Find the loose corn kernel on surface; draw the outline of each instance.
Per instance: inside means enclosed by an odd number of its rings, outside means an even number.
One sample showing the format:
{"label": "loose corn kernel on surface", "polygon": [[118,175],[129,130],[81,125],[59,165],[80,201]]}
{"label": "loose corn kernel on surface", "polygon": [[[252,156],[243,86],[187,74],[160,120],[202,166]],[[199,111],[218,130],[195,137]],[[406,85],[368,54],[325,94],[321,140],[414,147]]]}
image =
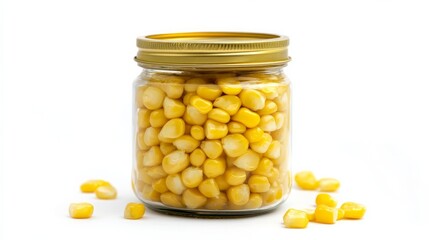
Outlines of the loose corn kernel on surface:
{"label": "loose corn kernel on surface", "polygon": [[78,219],[84,219],[89,218],[92,216],[94,208],[92,204],[84,202],[82,203],[74,203],[70,204],[69,209],[69,213],[70,217]]}
{"label": "loose corn kernel on surface", "polygon": [[288,153],[290,137],[289,110],[289,83],[282,74],[239,72],[231,72],[224,75],[210,72],[196,72],[177,75],[147,72],[137,83],[135,90],[135,130],[135,158],[133,174],[133,186],[138,197],[147,203],[159,202],[167,206],[178,208],[221,210],[232,210],[255,209],[276,204],[290,191],[288,164]]}
{"label": "loose corn kernel on surface", "polygon": [[124,211],[124,218],[127,219],[133,220],[140,219],[142,218],[145,212],[145,208],[144,204],[140,203],[128,203]]}

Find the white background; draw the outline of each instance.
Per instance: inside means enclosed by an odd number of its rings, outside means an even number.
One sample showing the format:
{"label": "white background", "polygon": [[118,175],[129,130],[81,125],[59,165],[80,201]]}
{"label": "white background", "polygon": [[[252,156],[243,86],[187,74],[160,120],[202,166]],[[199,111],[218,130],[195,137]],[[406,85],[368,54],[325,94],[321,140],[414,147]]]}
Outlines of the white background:
{"label": "white background", "polygon": [[[196,238],[205,239],[239,238],[260,239],[334,239],[399,236],[406,237],[427,235],[428,215],[429,108],[429,30],[429,9],[423,0],[370,0],[348,1],[344,0],[258,1],[241,0],[195,1],[177,0],[173,1],[47,0],[6,0],[1,5],[1,122],[1,235],[3,239],[155,239],[159,238],[182,239]],[[310,224],[306,230],[294,230],[281,227],[282,216],[286,208],[311,206],[316,192],[303,192],[293,188],[289,201],[276,211],[260,217],[228,220],[213,220],[171,217],[148,211],[141,221],[127,221],[121,217],[126,202],[136,201],[130,186],[131,142],[131,83],[140,70],[132,60],[136,52],[135,38],[140,35],[167,32],[216,30],[266,32],[288,35],[291,39],[290,54],[293,60],[285,70],[293,82],[293,171],[312,169],[318,177],[328,176],[340,178],[343,187],[335,195],[340,202],[348,200],[360,202],[368,206],[367,214],[362,221],[341,221],[334,225]],[[84,195],[79,192],[80,183],[93,177],[111,181],[119,191],[119,199],[112,201],[96,200],[93,195]],[[68,218],[68,204],[80,201],[91,201],[95,206],[94,218],[88,220],[76,220]]]}

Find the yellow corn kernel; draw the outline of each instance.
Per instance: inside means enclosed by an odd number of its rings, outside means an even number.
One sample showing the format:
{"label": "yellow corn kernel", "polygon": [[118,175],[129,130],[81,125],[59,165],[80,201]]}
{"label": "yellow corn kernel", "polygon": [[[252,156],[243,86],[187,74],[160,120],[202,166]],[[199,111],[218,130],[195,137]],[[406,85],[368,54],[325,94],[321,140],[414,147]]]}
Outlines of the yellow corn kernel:
{"label": "yellow corn kernel", "polygon": [[270,100],[266,100],[264,108],[261,108],[263,109],[257,111],[258,114],[263,115],[273,114],[273,113],[277,112],[277,107],[276,103]]}
{"label": "yellow corn kernel", "polygon": [[152,127],[157,128],[161,127],[169,120],[165,117],[164,112],[164,110],[162,109],[159,109],[152,111],[150,114],[149,120],[150,124]]}
{"label": "yellow corn kernel", "polygon": [[89,218],[92,216],[94,208],[92,204],[84,202],[82,203],[74,203],[70,204],[69,209],[69,214],[71,218],[80,219],[84,219]]}
{"label": "yellow corn kernel", "polygon": [[103,186],[110,186],[110,183],[106,181],[97,179],[98,180],[89,180],[81,184],[80,189],[82,192],[87,193],[91,193],[95,192],[98,187]]}
{"label": "yellow corn kernel", "polygon": [[284,215],[283,218],[283,220],[285,227],[290,228],[306,228],[308,224],[309,220],[307,217],[307,216],[306,212],[300,210],[292,209],[288,209]]}
{"label": "yellow corn kernel", "polygon": [[157,191],[159,193],[164,193],[168,191],[168,189],[166,184],[166,180],[165,178],[161,178],[157,180],[152,183],[152,186],[153,190]]}
{"label": "yellow corn kernel", "polygon": [[152,146],[159,145],[159,142],[158,135],[160,132],[160,128],[159,128],[150,127],[146,129],[144,136],[144,143],[148,146]]}
{"label": "yellow corn kernel", "polygon": [[279,111],[287,111],[289,109],[289,105],[290,103],[288,93],[284,93],[272,100],[277,104],[278,110]]}
{"label": "yellow corn kernel", "polygon": [[144,129],[150,126],[150,119],[151,111],[150,111],[146,109],[139,109],[137,114],[137,118],[138,126],[140,129]]}
{"label": "yellow corn kernel", "polygon": [[191,93],[192,93],[196,92],[199,86],[206,83],[207,81],[205,79],[201,78],[192,78],[188,80],[187,80],[184,87],[186,92]]}
{"label": "yellow corn kernel", "polygon": [[169,120],[165,125],[164,125],[159,133],[160,136],[164,138],[168,138],[173,139],[177,138],[181,136],[185,133],[185,123],[182,119],[178,118],[174,119]]}
{"label": "yellow corn kernel", "polygon": [[260,120],[259,126],[263,131],[270,132],[277,130],[277,125],[275,120],[273,116],[271,115],[263,115]]}
{"label": "yellow corn kernel", "polygon": [[154,190],[151,185],[145,185],[142,190],[142,198],[149,200],[158,202],[159,200],[160,202],[160,193]]}
{"label": "yellow corn kernel", "polygon": [[199,140],[203,140],[205,138],[204,129],[204,128],[200,126],[195,125],[191,127],[190,132],[191,135],[194,139]]}
{"label": "yellow corn kernel", "polygon": [[169,98],[176,99],[180,98],[182,96],[184,89],[183,79],[176,77],[175,78],[173,82],[170,78],[169,82],[163,83],[162,88]]}
{"label": "yellow corn kernel", "polygon": [[132,220],[141,219],[145,213],[145,208],[144,204],[140,203],[128,203],[124,211],[124,218]]}
{"label": "yellow corn kernel", "polygon": [[249,201],[242,207],[245,209],[256,209],[261,207],[263,203],[263,200],[261,195],[256,193],[251,193],[249,197]]}
{"label": "yellow corn kernel", "polygon": [[173,138],[167,138],[160,134],[158,134],[158,138],[161,144],[161,142],[167,143],[171,143],[171,144],[173,143],[175,139]]}
{"label": "yellow corn kernel", "polygon": [[186,122],[187,123],[193,125],[203,125],[207,119],[207,115],[205,114],[201,114],[198,109],[190,105],[188,105],[186,109],[186,110],[185,114],[183,118]]}
{"label": "yellow corn kernel", "polygon": [[235,167],[232,167],[227,169],[224,176],[225,176],[225,180],[229,185],[236,186],[242,184],[246,181],[247,175],[245,170]]}
{"label": "yellow corn kernel", "polygon": [[319,223],[332,224],[333,224],[336,222],[338,214],[338,212],[336,208],[327,206],[325,205],[317,205],[315,212],[315,221]]}
{"label": "yellow corn kernel", "polygon": [[250,143],[252,143],[256,142],[261,141],[263,136],[264,132],[261,128],[257,127],[253,128],[251,128],[246,130],[244,133],[244,135]]}
{"label": "yellow corn kernel", "polygon": [[200,146],[201,148],[204,152],[206,156],[212,159],[218,158],[223,152],[223,148],[220,140],[205,140],[207,141],[203,141]]}
{"label": "yellow corn kernel", "polygon": [[163,155],[166,155],[174,151],[175,150],[177,150],[175,146],[172,143],[160,142],[160,149]]}
{"label": "yellow corn kernel", "polygon": [[280,173],[278,169],[274,167],[272,168],[271,169],[271,170],[269,174],[269,176],[267,176],[267,177],[271,184],[273,184],[279,180]]}
{"label": "yellow corn kernel", "polygon": [[167,173],[166,173],[161,165],[157,166],[155,166],[147,168],[145,172],[147,176],[148,176],[152,179],[156,180],[167,176]]}
{"label": "yellow corn kernel", "polygon": [[190,105],[194,107],[202,114],[206,114],[212,110],[213,106],[211,102],[199,96],[195,95],[190,98]]}
{"label": "yellow corn kernel", "polygon": [[286,117],[285,113],[277,112],[273,114],[273,116],[275,120],[277,129],[281,129],[283,127]]}
{"label": "yellow corn kernel", "polygon": [[281,187],[277,186],[272,186],[267,192],[260,194],[262,195],[263,201],[265,206],[270,205],[282,199],[283,195],[283,190]]}
{"label": "yellow corn kernel", "polygon": [[137,174],[137,180],[138,180],[144,183],[148,184],[152,184],[153,180],[152,177],[151,177],[147,174],[148,170],[148,168],[140,168],[142,169],[138,169]]}
{"label": "yellow corn kernel", "polygon": [[236,159],[233,163],[236,167],[240,168],[247,171],[254,171],[258,166],[260,159],[259,154],[251,150],[246,150],[248,151]]}
{"label": "yellow corn kernel", "polygon": [[228,131],[227,125],[223,123],[221,123],[211,120],[207,120],[204,126],[205,134],[206,138],[209,139],[218,139],[222,138],[227,135]]}
{"label": "yellow corn kernel", "polygon": [[145,132],[138,132],[137,135],[137,145],[139,149],[145,151],[149,149],[151,147],[147,145],[144,140],[145,136]]}
{"label": "yellow corn kernel", "polygon": [[161,108],[164,100],[165,94],[162,90],[156,87],[148,86],[143,93],[143,104],[147,109],[154,110]]}
{"label": "yellow corn kernel", "polygon": [[338,214],[337,219],[338,220],[344,219],[345,211],[344,209],[340,208],[336,209],[338,210]]}
{"label": "yellow corn kernel", "polygon": [[152,146],[149,151],[147,151],[144,155],[143,162],[143,166],[155,166],[161,164],[164,156],[161,151],[159,146]]}
{"label": "yellow corn kernel", "polygon": [[251,173],[254,174],[260,175],[268,177],[271,175],[271,171],[273,168],[273,163],[270,159],[266,158],[262,158],[258,165],[258,167]]}
{"label": "yellow corn kernel", "polygon": [[222,191],[227,190],[230,186],[226,180],[225,177],[226,172],[224,175],[221,175],[215,178],[215,180],[221,192]]}
{"label": "yellow corn kernel", "polygon": [[165,192],[167,193],[162,193],[160,196],[160,201],[164,204],[168,206],[179,208],[183,208],[184,206],[184,204],[182,202],[182,197],[171,192]]}
{"label": "yellow corn kernel", "polygon": [[340,186],[340,182],[336,179],[332,178],[323,178],[319,179],[319,190],[323,192],[333,192],[337,191]]}
{"label": "yellow corn kernel", "polygon": [[200,208],[206,204],[207,200],[207,198],[196,189],[189,189],[185,190],[182,196],[183,202],[186,206],[187,208],[194,209]]}
{"label": "yellow corn kernel", "polygon": [[311,171],[300,171],[302,172],[298,172],[295,176],[295,181],[299,188],[306,190],[314,190],[318,188],[319,186],[319,182]]}
{"label": "yellow corn kernel", "polygon": [[213,108],[208,114],[208,118],[216,121],[222,123],[228,123],[230,120],[230,115],[225,111],[219,108]]}
{"label": "yellow corn kernel", "polygon": [[169,190],[174,193],[180,195],[184,192],[183,191],[187,189],[182,180],[180,175],[178,174],[170,174],[172,175],[168,175],[166,179],[166,185],[168,189]]}
{"label": "yellow corn kernel", "polygon": [[281,154],[281,145],[279,141],[275,140],[273,140],[267,150],[264,154],[264,156],[269,158],[272,159],[276,159],[280,158]]}
{"label": "yellow corn kernel", "polygon": [[229,115],[233,115],[237,113],[241,106],[241,99],[236,96],[225,95],[217,98],[216,99],[212,105],[216,107],[222,109],[228,113]]}
{"label": "yellow corn kernel", "polygon": [[276,86],[266,86],[260,89],[260,91],[264,94],[267,99],[271,100],[276,98],[277,96],[278,98],[278,91]]}
{"label": "yellow corn kernel", "polygon": [[176,150],[169,154],[164,157],[162,161],[162,167],[166,173],[171,174],[177,173],[180,172],[186,168],[189,164],[189,155],[184,152],[185,151]]}
{"label": "yellow corn kernel", "polygon": [[135,98],[136,102],[135,100],[136,106],[137,108],[141,108],[144,107],[143,100],[143,96],[144,92],[148,86],[146,85],[142,86],[138,86],[136,89],[135,94]]}
{"label": "yellow corn kernel", "polygon": [[190,153],[197,148],[200,144],[200,142],[196,140],[191,136],[187,135],[183,135],[175,140],[173,143],[173,144],[178,150],[182,150],[186,152],[186,153]]}
{"label": "yellow corn kernel", "polygon": [[206,156],[202,149],[198,148],[197,147],[190,155],[190,162],[193,166],[197,166],[198,167],[202,165],[206,159]]}
{"label": "yellow corn kernel", "polygon": [[117,191],[116,190],[113,186],[109,185],[105,186],[101,186],[97,188],[96,187],[95,193],[96,197],[100,199],[106,199],[104,200],[111,199],[115,199],[117,195]]}
{"label": "yellow corn kernel", "polygon": [[230,202],[236,205],[240,206],[244,205],[249,201],[250,191],[249,186],[246,184],[241,184],[241,185],[230,187],[227,191],[227,196]]}
{"label": "yellow corn kernel", "polygon": [[260,116],[256,113],[246,108],[241,107],[238,111],[232,118],[232,120],[239,122],[243,124],[247,127],[249,128],[253,128],[257,126],[260,122]]}
{"label": "yellow corn kernel", "polygon": [[217,184],[214,179],[210,178],[201,182],[198,188],[201,193],[205,196],[209,198],[215,198],[219,196],[220,192],[219,188]]}
{"label": "yellow corn kernel", "polygon": [[349,219],[361,219],[364,215],[366,211],[365,205],[364,207],[363,205],[353,202],[347,202],[343,204],[342,203],[341,209],[345,210],[344,211],[344,218]]}
{"label": "yellow corn kernel", "polygon": [[301,210],[305,212],[309,221],[314,221],[315,219],[315,209],[303,209],[305,210]]}
{"label": "yellow corn kernel", "polygon": [[220,158],[216,159],[207,159],[204,163],[203,167],[204,173],[208,178],[214,178],[221,175],[225,172],[226,166],[225,160],[223,159],[218,159]]}
{"label": "yellow corn kernel", "polygon": [[205,99],[212,101],[216,99],[217,97],[221,96],[222,92],[222,91],[219,86],[212,84],[210,85],[201,85],[197,87],[197,91],[196,91],[199,96]]}
{"label": "yellow corn kernel", "polygon": [[270,188],[270,183],[267,177],[259,175],[253,175],[249,178],[248,183],[249,187],[251,192],[256,193],[260,193],[267,192]]}
{"label": "yellow corn kernel", "polygon": [[182,117],[185,112],[186,107],[181,101],[173,99],[166,97],[164,100],[163,104],[164,112],[165,117],[169,119]]}
{"label": "yellow corn kernel", "polygon": [[221,78],[217,80],[217,83],[224,93],[228,95],[236,95],[240,93],[242,89],[242,87],[240,83],[236,78],[232,77],[227,77],[225,78]]}
{"label": "yellow corn kernel", "polygon": [[242,105],[254,111],[260,110],[264,108],[266,99],[264,95],[260,92],[256,90],[252,89],[243,89],[239,95],[240,99],[241,99]]}
{"label": "yellow corn kernel", "polygon": [[322,194],[318,194],[316,198],[316,205],[324,205],[326,206],[335,208],[337,205],[337,200],[335,200],[331,195],[324,193],[320,193]]}
{"label": "yellow corn kernel", "polygon": [[194,188],[199,186],[203,179],[203,170],[199,168],[195,167],[187,167],[181,174],[181,178],[184,185],[189,188]]}
{"label": "yellow corn kernel", "polygon": [[229,133],[244,133],[246,130],[246,126],[241,123],[232,121],[227,124]]}
{"label": "yellow corn kernel", "polygon": [[205,206],[206,209],[215,210],[221,210],[226,208],[228,200],[226,194],[222,192],[221,192],[217,198],[209,198]]}
{"label": "yellow corn kernel", "polygon": [[239,134],[229,134],[222,139],[222,145],[225,152],[228,156],[233,157],[238,157],[242,155],[247,152],[249,146],[249,142],[248,141],[243,135]]}
{"label": "yellow corn kernel", "polygon": [[184,95],[183,99],[182,103],[183,101],[183,104],[188,105],[190,104],[190,101],[191,97],[195,95],[195,93],[188,93]]}

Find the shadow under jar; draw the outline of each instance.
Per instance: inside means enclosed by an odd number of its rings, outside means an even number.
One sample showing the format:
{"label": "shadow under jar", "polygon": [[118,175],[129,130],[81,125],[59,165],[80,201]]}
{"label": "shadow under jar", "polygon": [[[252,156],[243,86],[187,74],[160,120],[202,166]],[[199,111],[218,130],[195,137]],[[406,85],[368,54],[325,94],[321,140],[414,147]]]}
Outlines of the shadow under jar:
{"label": "shadow under jar", "polygon": [[135,59],[143,71],[134,83],[133,152],[132,184],[135,194],[148,207],[154,210],[170,214],[211,217],[232,217],[261,214],[274,209],[287,198],[291,188],[291,175],[289,170],[290,136],[290,83],[283,70],[289,60],[287,49],[289,41],[287,37],[269,34],[218,32],[197,32],[153,35],[137,38],[138,53]]}

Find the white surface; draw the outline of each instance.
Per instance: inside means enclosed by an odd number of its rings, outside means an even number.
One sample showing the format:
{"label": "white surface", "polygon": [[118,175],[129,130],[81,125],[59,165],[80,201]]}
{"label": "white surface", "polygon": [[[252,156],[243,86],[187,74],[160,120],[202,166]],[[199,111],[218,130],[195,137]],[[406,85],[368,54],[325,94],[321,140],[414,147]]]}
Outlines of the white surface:
{"label": "white surface", "polygon": [[[429,93],[428,57],[429,52],[428,16],[425,1],[404,0],[400,1],[377,0],[343,1],[211,1],[99,1],[9,0],[2,2],[1,67],[1,196],[1,239],[132,239],[153,239],[169,237],[176,239],[200,238],[219,239],[231,236],[255,239],[262,237],[273,239],[336,239],[368,237],[374,235],[382,237],[428,235],[424,228],[428,226],[428,199]],[[214,220],[171,217],[148,211],[144,219],[139,221],[126,221],[120,217],[127,201],[136,201],[130,188],[131,130],[131,83],[140,70],[133,61],[136,36],[153,33],[200,30],[219,30],[269,32],[290,35],[290,52],[293,60],[286,70],[293,83],[293,170],[311,169],[319,176],[338,177],[342,182],[342,188],[336,195],[340,201],[350,200],[365,203],[369,210],[362,221],[342,221],[332,226],[311,223],[306,230],[284,229],[281,224],[283,212],[289,207],[311,206],[316,192],[301,192],[294,189],[289,200],[277,212],[254,218],[227,220]],[[111,181],[119,190],[119,199],[114,201],[101,201],[78,192],[80,183],[93,177]],[[89,201],[95,204],[94,218],[82,221],[70,219],[67,213],[69,202]]]}

